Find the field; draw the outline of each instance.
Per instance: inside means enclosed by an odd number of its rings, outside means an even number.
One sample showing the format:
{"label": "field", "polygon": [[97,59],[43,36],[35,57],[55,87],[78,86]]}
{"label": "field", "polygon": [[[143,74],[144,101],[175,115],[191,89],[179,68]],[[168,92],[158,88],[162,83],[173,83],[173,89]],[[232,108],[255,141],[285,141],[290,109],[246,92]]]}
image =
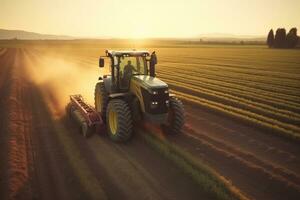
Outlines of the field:
{"label": "field", "polygon": [[[300,50],[269,49],[264,46],[247,45],[209,45],[187,44],[181,41],[125,41],[119,40],[79,41],[0,41],[0,179],[0,199],[28,197],[28,199],[157,199],[300,199]],[[137,127],[134,138],[127,144],[115,144],[105,134],[95,135],[87,140],[78,134],[78,126],[65,116],[64,108],[68,101],[68,95],[80,93],[93,106],[94,88],[100,73],[108,73],[107,69],[99,69],[97,65],[99,56],[104,54],[105,49],[144,49],[155,50],[158,55],[157,76],[167,82],[172,92],[184,101],[186,112],[186,122],[182,134],[174,136],[165,135],[157,126],[146,124]]]}

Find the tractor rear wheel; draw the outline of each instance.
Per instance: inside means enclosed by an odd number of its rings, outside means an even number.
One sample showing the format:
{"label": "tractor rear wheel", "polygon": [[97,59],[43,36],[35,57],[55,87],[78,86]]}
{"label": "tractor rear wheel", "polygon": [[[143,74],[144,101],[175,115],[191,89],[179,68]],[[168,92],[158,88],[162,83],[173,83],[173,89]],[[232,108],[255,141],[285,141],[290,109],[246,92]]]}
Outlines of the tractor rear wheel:
{"label": "tractor rear wheel", "polygon": [[184,124],[185,118],[185,116],[183,104],[178,98],[172,96],[169,100],[170,106],[169,110],[168,115],[167,123],[162,125],[162,130],[170,134],[176,134],[181,133],[182,128]]}
{"label": "tractor rear wheel", "polygon": [[108,103],[107,112],[106,110],[107,127],[107,131],[110,137],[113,141],[121,142],[125,142],[131,138],[133,131],[133,124],[132,117],[130,109],[128,105],[124,100],[118,99],[113,99]]}
{"label": "tractor rear wheel", "polygon": [[108,94],[106,90],[103,82],[99,82],[96,84],[94,96],[95,104],[95,108],[97,112],[101,113],[101,116],[105,124],[106,120],[105,119],[106,115],[106,111],[108,103]]}

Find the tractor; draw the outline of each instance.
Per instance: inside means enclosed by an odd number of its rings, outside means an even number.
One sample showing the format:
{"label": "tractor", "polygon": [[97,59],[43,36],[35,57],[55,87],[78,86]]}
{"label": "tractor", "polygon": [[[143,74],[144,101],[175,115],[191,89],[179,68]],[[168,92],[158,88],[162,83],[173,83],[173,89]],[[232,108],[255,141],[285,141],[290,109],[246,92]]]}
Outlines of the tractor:
{"label": "tractor", "polygon": [[172,134],[180,133],[184,123],[184,110],[182,102],[174,95],[169,93],[168,85],[156,77],[155,72],[155,66],[157,63],[157,57],[155,51],[150,55],[148,51],[107,51],[105,56],[99,58],[99,67],[105,67],[105,61],[108,61],[111,74],[99,77],[99,81],[96,85],[95,90],[95,108],[97,112],[101,114],[103,120],[106,125],[108,133],[112,140],[117,141],[126,141],[131,138],[133,131],[134,124],[142,120],[161,125],[162,129]]}
{"label": "tractor", "polygon": [[71,101],[67,107],[68,112],[76,118],[81,124],[81,130],[84,136],[88,137],[91,133],[95,131],[95,127],[106,125],[107,133],[113,141],[120,142],[126,142],[132,137],[134,130],[134,126],[143,121],[160,125],[164,132],[171,134],[179,134],[184,124],[184,110],[182,102],[173,94],[171,94],[167,84],[156,77],[155,71],[155,67],[157,63],[157,57],[155,52],[150,53],[147,51],[121,51],[105,50],[105,56],[99,57],[99,68],[109,67],[110,74],[101,76],[96,84],[94,94],[95,108],[85,103],[81,95],[71,95],[70,98]]}

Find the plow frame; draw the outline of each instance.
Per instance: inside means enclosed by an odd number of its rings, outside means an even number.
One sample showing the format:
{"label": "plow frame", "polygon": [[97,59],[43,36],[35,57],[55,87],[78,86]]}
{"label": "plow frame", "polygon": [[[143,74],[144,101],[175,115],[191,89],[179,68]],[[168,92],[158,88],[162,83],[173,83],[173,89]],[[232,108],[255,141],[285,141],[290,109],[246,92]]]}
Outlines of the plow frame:
{"label": "plow frame", "polygon": [[70,99],[72,106],[73,106],[79,111],[89,127],[103,125],[103,121],[100,114],[95,109],[95,108],[85,102],[83,98],[80,94],[76,94],[78,95],[70,95]]}

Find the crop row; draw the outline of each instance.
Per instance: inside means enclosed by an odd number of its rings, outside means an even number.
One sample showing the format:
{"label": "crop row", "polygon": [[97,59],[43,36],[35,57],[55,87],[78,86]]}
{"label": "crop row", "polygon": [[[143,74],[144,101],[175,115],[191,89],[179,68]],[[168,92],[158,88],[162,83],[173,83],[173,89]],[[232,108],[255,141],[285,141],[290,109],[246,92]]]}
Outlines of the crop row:
{"label": "crop row", "polygon": [[296,80],[294,81],[290,80],[278,79],[273,80],[266,77],[259,76],[240,74],[234,74],[234,76],[229,72],[225,69],[214,71],[214,69],[210,69],[206,70],[205,68],[193,66],[194,67],[181,67],[177,65],[173,66],[167,65],[160,65],[160,70],[174,71],[178,72],[182,72],[186,74],[192,74],[196,77],[205,77],[212,78],[218,80],[235,83],[237,82],[240,84],[254,88],[261,89],[267,91],[286,94],[289,95],[299,95],[300,97],[299,86],[300,81]]}
{"label": "crop row", "polygon": [[[165,58],[160,60],[160,64],[163,63],[169,65],[169,64],[173,64],[183,66],[193,66],[197,68],[201,68],[198,66],[206,67],[210,67],[210,69],[217,69],[224,70],[232,72],[242,73],[250,75],[258,75],[263,76],[267,75],[271,77],[283,78],[290,79],[294,79],[299,80],[299,76],[297,76],[294,72],[298,70],[295,64],[295,68],[290,67],[290,66],[286,69],[277,69],[273,67],[265,67],[267,66],[256,68],[257,67],[252,67],[252,65],[243,65],[239,63],[235,64],[226,62],[215,61],[213,62],[209,61],[205,62],[203,60],[196,62],[185,58],[177,59],[167,59]],[[272,62],[271,62],[267,64],[270,66],[274,66]]]}
{"label": "crop row", "polygon": [[[211,57],[207,58],[197,57],[191,57],[187,56],[183,58],[186,60],[198,61],[198,63],[209,63],[218,64],[216,63],[223,64],[227,64],[229,67],[239,69],[241,68],[251,70],[258,70],[262,69],[269,70],[273,73],[275,68],[275,72],[288,72],[296,68],[300,64],[298,60],[293,61],[285,60],[275,60],[274,57],[268,59],[256,57],[255,59],[251,58],[247,59],[243,58],[242,59],[240,55],[238,56],[228,58],[220,57]],[[288,67],[284,66],[288,65]]]}
{"label": "crop row", "polygon": [[[176,66],[172,67],[166,66],[160,66],[160,67],[157,71],[157,72],[161,72],[162,71],[176,73],[181,74],[185,74],[183,75],[194,77],[194,79],[205,78],[209,79],[228,83],[232,83],[233,85],[237,85],[237,84],[252,89],[265,91],[271,93],[280,94],[289,98],[290,97],[292,98],[298,94],[299,95],[300,95],[298,90],[299,86],[295,85],[299,82],[295,80],[294,87],[293,89],[293,85],[287,85],[290,83],[286,83],[286,86],[280,86],[274,85],[274,82],[275,81],[269,80],[271,82],[267,83],[261,83],[258,81],[253,80],[255,81],[244,80],[244,76],[240,76],[232,77],[225,72],[227,71],[221,71],[217,73],[207,72],[205,70],[201,71],[198,70],[193,68],[192,69],[188,68],[181,68]],[[280,84],[278,83],[275,82],[275,84]]]}
{"label": "crop row", "polygon": [[167,49],[165,50],[161,49],[160,54],[160,60],[165,59],[170,60],[184,60],[185,63],[188,63],[196,61],[207,61],[210,63],[217,61],[221,63],[236,63],[238,68],[247,66],[253,68],[264,68],[269,67],[273,69],[274,66],[276,70],[284,71],[288,71],[292,68],[299,66],[298,52],[294,51],[288,51],[284,52],[282,51],[278,52],[266,49],[258,52],[256,48],[254,52],[248,49],[236,49],[235,51],[231,51],[229,48],[223,49],[211,48],[213,49],[208,48],[200,50],[194,49],[184,49],[184,52],[177,49]]}
{"label": "crop row", "polygon": [[185,101],[192,103],[201,107],[205,109],[208,109],[221,114],[237,119],[237,120],[249,123],[258,127],[264,128],[272,132],[295,141],[300,142],[300,128],[292,125],[287,125],[272,119],[244,110],[235,107],[212,101],[199,97],[176,91],[175,89],[171,91]]}
{"label": "crop row", "polygon": [[176,68],[179,70],[191,70],[200,74],[208,74],[222,76],[225,72],[227,77],[234,78],[239,78],[242,76],[246,79],[242,79],[245,80],[253,82],[258,82],[268,84],[273,83],[271,84],[275,84],[279,87],[283,87],[285,86],[292,87],[299,87],[300,78],[296,79],[289,77],[286,78],[273,76],[272,74],[268,74],[266,70],[263,70],[265,74],[257,73],[257,69],[255,73],[251,73],[242,71],[233,71],[231,70],[227,67],[221,67],[217,65],[212,65],[212,66],[205,64],[182,64],[182,65],[178,63],[160,63],[159,67],[166,68],[164,67]]}
{"label": "crop row", "polygon": [[293,113],[285,113],[284,110],[279,110],[270,106],[250,101],[249,100],[233,96],[233,95],[224,94],[220,92],[211,91],[206,89],[200,88],[195,87],[191,85],[177,82],[169,79],[164,79],[167,80],[167,81],[171,88],[172,88],[179,91],[183,91],[187,93],[188,94],[192,94],[196,96],[200,96],[206,99],[212,100],[213,101],[222,103],[228,105],[237,107],[244,110],[248,110],[254,113],[255,113],[271,118],[290,124],[294,124],[295,125],[300,124],[300,118],[299,114]]}
{"label": "crop row", "polygon": [[255,89],[242,86],[237,83],[228,83],[224,81],[214,80],[213,79],[201,78],[191,75],[186,75],[174,72],[170,72],[166,71],[167,72],[159,73],[159,77],[160,76],[164,78],[170,78],[174,79],[183,83],[187,83],[201,88],[206,88],[215,91],[219,91],[225,93],[231,94],[235,96],[241,97],[257,102],[263,103],[271,106],[288,110],[295,112],[299,112],[300,103],[294,101],[289,98],[284,98],[279,93],[276,97],[276,93],[267,92],[262,90]]}
{"label": "crop row", "polygon": [[196,89],[190,88],[191,89],[183,88],[187,86],[183,86],[181,85],[179,86],[173,85],[172,81],[170,83],[171,88],[177,91],[192,95],[201,98],[214,102],[219,103],[225,106],[230,106],[246,112],[248,113],[252,113],[258,119],[264,118],[263,120],[287,129],[290,129],[296,132],[300,130],[299,126],[300,122],[300,118],[297,118],[284,115],[254,106],[250,104],[245,103],[232,99],[221,96],[219,97],[217,94],[200,91]]}

